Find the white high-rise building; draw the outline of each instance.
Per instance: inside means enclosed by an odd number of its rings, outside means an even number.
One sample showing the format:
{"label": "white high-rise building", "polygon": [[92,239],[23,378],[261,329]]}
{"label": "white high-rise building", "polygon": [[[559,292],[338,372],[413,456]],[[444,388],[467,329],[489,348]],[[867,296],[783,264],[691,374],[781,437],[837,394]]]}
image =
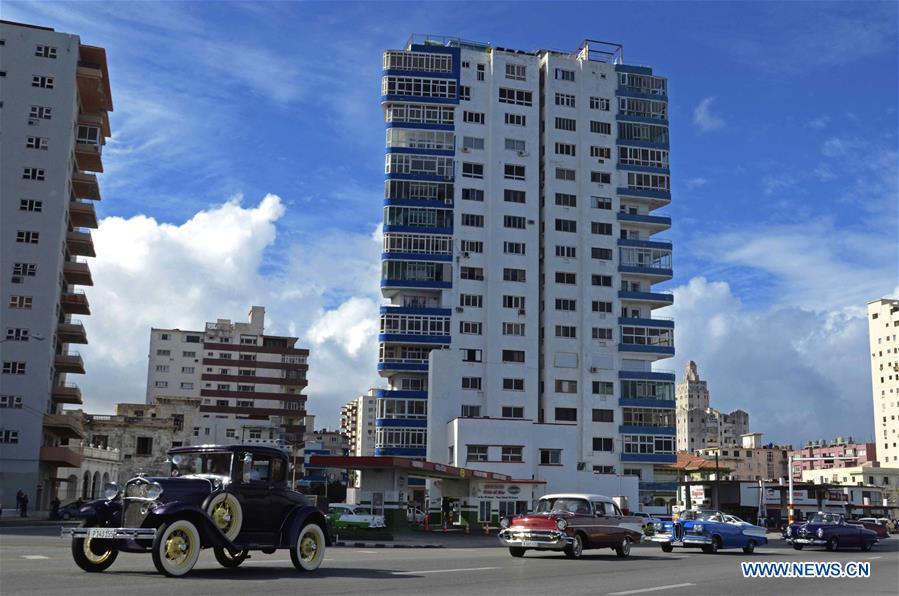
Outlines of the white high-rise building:
{"label": "white high-rise building", "polygon": [[88,300],[80,286],[94,285],[86,258],[95,256],[90,229],[98,227],[93,201],[100,199],[96,173],[103,171],[102,148],[110,133],[108,113],[113,109],[105,49],[81,44],[80,37],[44,27],[0,21],[0,232],[0,302],[2,370],[0,377],[0,502],[11,508],[17,489],[28,493],[31,509],[46,509],[49,501],[68,480],[57,476],[58,468],[80,467],[81,455],[65,447],[68,440],[83,438],[81,423],[62,412],[64,404],[81,405],[81,392],[68,375],[85,373],[85,365],[74,345],[88,343],[84,325],[74,316],[91,314]]}
{"label": "white high-rise building", "polygon": [[874,414],[874,424],[877,460],[885,467],[899,467],[899,339],[899,299],[881,299],[868,303],[869,336]]}
{"label": "white high-rise building", "polygon": [[652,362],[673,356],[673,321],[651,317],[654,309],[672,304],[672,295],[655,291],[652,285],[671,279],[671,244],[652,237],[670,227],[670,217],[651,213],[670,202],[668,159],[667,81],[647,68],[622,64],[620,45],[585,41],[576,53],[510,50],[461,40],[412,37],[404,50],[385,52],[382,101],[387,128],[384,235],[379,369],[388,387],[377,391],[376,454],[410,456],[509,474],[516,478],[546,479],[557,490],[617,485],[623,475],[640,476],[649,495],[657,467],[675,462],[673,373],[653,371]]}
{"label": "white high-rise building", "polygon": [[250,310],[247,324],[224,319],[206,323],[204,331],[151,328],[147,380],[147,403],[153,403],[158,396],[201,397],[199,425],[193,429],[194,443],[270,443],[288,446],[300,443],[306,430],[304,423],[306,396],[302,392],[307,385],[306,377],[309,350],[295,347],[297,338],[264,334],[265,308],[253,305]]}

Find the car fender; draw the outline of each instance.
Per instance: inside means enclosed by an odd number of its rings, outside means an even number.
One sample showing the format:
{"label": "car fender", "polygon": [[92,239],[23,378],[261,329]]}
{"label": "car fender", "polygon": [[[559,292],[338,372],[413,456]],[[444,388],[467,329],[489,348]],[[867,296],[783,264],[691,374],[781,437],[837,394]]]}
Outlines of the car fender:
{"label": "car fender", "polygon": [[212,546],[216,547],[233,548],[234,544],[226,538],[205,511],[194,504],[177,501],[171,501],[151,510],[157,527],[162,523],[168,523],[176,519],[186,519],[192,522],[196,527],[201,536],[201,540],[204,547]]}
{"label": "car fender", "polygon": [[300,532],[305,525],[311,521],[318,523],[321,527],[324,533],[326,542],[326,546],[331,546],[331,538],[326,517],[320,510],[309,505],[298,505],[286,516],[280,530],[280,543],[282,547],[290,547],[296,544]]}
{"label": "car fender", "polygon": [[114,523],[118,525],[118,519],[120,519],[121,509],[121,503],[117,500],[108,501],[104,499],[98,499],[86,503],[81,506],[78,511],[78,516],[88,522],[99,525],[110,525]]}

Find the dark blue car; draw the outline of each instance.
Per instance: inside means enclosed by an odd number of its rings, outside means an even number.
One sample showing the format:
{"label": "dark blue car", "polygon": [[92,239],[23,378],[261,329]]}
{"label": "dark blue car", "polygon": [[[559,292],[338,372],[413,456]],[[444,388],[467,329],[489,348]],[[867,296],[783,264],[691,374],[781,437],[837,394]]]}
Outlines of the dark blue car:
{"label": "dark blue car", "polygon": [[784,533],[784,537],[787,542],[791,543],[794,549],[801,550],[805,547],[824,547],[831,552],[847,547],[855,547],[868,552],[879,539],[876,533],[861,526],[847,523],[843,515],[838,513],[829,513],[819,512],[803,523],[791,524]]}
{"label": "dark blue car", "polygon": [[63,534],[72,536],[72,554],[77,565],[89,573],[106,570],[121,552],[150,553],[159,572],[172,577],[184,576],[194,567],[202,548],[212,548],[220,565],[231,568],[239,566],[253,550],[269,554],[279,549],[288,549],[295,567],[304,572],[319,568],[330,540],[324,514],[308,502],[304,496],[287,487],[288,457],[280,450],[266,446],[217,446],[180,447],[169,451],[171,465],[169,476],[132,478],[121,488],[112,483],[103,488],[105,498],[87,503],[78,514],[86,520],[81,528],[63,530]]}
{"label": "dark blue car", "polygon": [[669,522],[656,522],[654,533],[648,540],[659,543],[664,552],[671,552],[675,546],[689,548],[699,548],[706,553],[717,553],[718,549],[740,548],[746,553],[753,553],[756,547],[764,545],[768,542],[765,529],[719,511],[688,511],[683,513],[679,519]]}

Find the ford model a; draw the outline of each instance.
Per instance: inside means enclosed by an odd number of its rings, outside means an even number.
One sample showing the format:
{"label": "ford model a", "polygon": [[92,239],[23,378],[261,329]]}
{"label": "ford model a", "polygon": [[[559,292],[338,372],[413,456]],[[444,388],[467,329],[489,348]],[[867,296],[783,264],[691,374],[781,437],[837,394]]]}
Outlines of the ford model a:
{"label": "ford model a", "polygon": [[86,504],[79,514],[86,519],[82,527],[62,531],[72,536],[72,554],[77,565],[88,572],[104,571],[113,563],[119,552],[150,553],[157,571],[169,576],[183,576],[193,568],[202,548],[213,548],[216,560],[225,567],[238,567],[254,550],[269,554],[278,549],[289,549],[294,566],[300,571],[312,571],[319,568],[330,540],[324,514],[308,503],[304,496],[290,489],[287,482],[288,460],[285,452],[269,447],[232,445],[184,447],[171,449],[169,476],[149,477],[138,475],[121,487],[111,484],[104,488],[104,498]]}

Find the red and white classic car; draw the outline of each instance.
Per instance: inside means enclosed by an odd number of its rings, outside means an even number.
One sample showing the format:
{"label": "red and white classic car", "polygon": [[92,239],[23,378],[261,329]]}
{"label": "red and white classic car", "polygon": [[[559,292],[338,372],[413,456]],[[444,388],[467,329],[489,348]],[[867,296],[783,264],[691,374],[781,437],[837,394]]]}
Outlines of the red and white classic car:
{"label": "red and white classic car", "polygon": [[574,493],[546,495],[540,498],[534,512],[525,515],[503,518],[500,523],[503,528],[498,536],[502,544],[509,547],[510,554],[514,557],[522,557],[527,550],[550,551],[563,551],[569,558],[580,558],[585,549],[610,548],[620,557],[628,557],[632,543],[640,542],[643,536],[643,520],[635,516],[626,516],[608,496]]}

